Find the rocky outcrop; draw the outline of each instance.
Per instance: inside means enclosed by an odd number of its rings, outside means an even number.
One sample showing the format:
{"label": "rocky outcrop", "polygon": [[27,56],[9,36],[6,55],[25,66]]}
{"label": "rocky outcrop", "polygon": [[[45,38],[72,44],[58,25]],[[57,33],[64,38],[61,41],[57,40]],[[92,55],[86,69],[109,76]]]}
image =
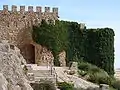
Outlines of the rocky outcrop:
{"label": "rocky outcrop", "polygon": [[35,61],[37,65],[42,66],[49,66],[54,65],[54,61],[53,63],[54,57],[51,51],[47,49],[47,48],[35,43],[35,58],[36,56],[35,60],[37,61]]}
{"label": "rocky outcrop", "polygon": [[67,52],[64,51],[60,52],[58,56],[59,56],[59,60],[61,68],[62,67],[66,67],[66,53]]}
{"label": "rocky outcrop", "polygon": [[[76,89],[77,87],[78,89],[79,90],[100,90],[98,89],[99,87],[99,86],[95,84],[90,82],[78,77],[77,75],[68,75],[66,71],[70,68],[68,67],[55,67],[55,69],[57,76],[57,81],[59,82],[63,82],[72,83]],[[89,88],[94,88],[92,89],[87,89]],[[104,89],[103,88],[103,90],[104,90]],[[107,90],[108,90],[108,89],[107,88]]]}
{"label": "rocky outcrop", "polygon": [[0,44],[0,90],[33,90],[31,86],[29,84],[26,78],[24,72],[23,74],[23,70],[21,66],[21,65],[25,65],[26,63],[25,59],[24,59],[20,53],[20,50],[16,47],[14,45],[10,44],[5,41],[1,41]]}
{"label": "rocky outcrop", "polygon": [[0,90],[7,90],[7,87],[8,83],[6,79],[3,75],[4,74],[0,73]]}

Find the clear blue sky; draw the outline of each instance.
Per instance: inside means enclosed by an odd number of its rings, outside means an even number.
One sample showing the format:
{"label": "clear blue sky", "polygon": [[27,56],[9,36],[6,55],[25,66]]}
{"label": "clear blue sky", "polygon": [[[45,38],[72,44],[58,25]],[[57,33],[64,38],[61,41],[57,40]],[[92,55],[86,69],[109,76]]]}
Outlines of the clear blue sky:
{"label": "clear blue sky", "polygon": [[88,29],[89,28],[93,28],[100,27],[98,28],[105,27],[109,27],[114,29],[116,35],[115,38],[115,68],[120,68],[120,62],[119,58],[120,52],[120,40],[119,42],[120,34],[119,36],[120,32],[120,0],[0,0],[0,9],[2,9],[2,5],[5,4],[10,5],[9,7],[14,4],[15,5],[19,6],[20,5],[26,5],[26,6],[30,5],[37,6],[37,5],[42,6],[58,7],[59,9],[59,13],[60,19],[66,20],[70,20],[85,23]]}

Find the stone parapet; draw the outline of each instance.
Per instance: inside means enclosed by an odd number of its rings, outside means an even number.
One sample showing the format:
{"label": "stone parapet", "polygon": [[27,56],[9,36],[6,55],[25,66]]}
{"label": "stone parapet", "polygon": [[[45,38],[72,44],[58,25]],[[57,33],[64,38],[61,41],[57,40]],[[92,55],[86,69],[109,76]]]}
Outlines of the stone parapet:
{"label": "stone parapet", "polygon": [[[27,6],[22,6],[18,7],[20,8],[20,10],[16,9],[19,8],[15,5],[12,5],[11,8],[11,10],[9,10],[8,5],[3,5],[3,11],[6,11],[4,10],[9,11],[16,12],[16,11],[20,12],[18,11],[27,12],[31,12],[29,11],[35,12],[42,12],[42,8],[41,6],[36,6],[36,10],[34,11],[34,6],[28,6],[28,9],[26,11],[25,7]],[[57,7],[53,7],[51,11],[51,8],[49,7],[44,7],[44,11],[43,12],[46,12],[51,13],[49,12],[54,13],[58,13],[58,8]]]}

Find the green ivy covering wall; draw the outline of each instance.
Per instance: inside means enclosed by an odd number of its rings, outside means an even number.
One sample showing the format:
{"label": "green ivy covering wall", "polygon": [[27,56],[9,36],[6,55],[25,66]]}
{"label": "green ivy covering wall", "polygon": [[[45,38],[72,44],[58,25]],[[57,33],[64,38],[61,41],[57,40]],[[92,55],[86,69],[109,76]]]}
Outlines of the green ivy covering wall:
{"label": "green ivy covering wall", "polygon": [[88,62],[89,62],[96,65],[101,68],[108,72],[108,74],[113,75],[114,73],[114,31],[112,29],[108,28],[104,28],[100,29],[88,29],[87,32],[87,38],[88,38],[86,42],[87,54],[86,60],[88,60]]}
{"label": "green ivy covering wall", "polygon": [[55,58],[54,63],[54,64],[58,66],[59,64],[58,59],[58,55],[61,51],[65,50],[67,54],[66,61],[67,61],[67,65],[70,61],[86,61],[90,63],[94,64],[108,72],[111,75],[115,74],[114,73],[114,33],[113,29],[108,28],[94,29],[89,29],[83,28],[85,29],[80,29],[80,25],[76,22],[60,21],[56,21],[56,23],[55,25],[51,24],[47,24],[45,21],[41,21],[43,22],[38,26],[33,26],[33,31],[32,36],[33,34],[33,40],[39,44],[40,44],[47,47],[51,50]]}

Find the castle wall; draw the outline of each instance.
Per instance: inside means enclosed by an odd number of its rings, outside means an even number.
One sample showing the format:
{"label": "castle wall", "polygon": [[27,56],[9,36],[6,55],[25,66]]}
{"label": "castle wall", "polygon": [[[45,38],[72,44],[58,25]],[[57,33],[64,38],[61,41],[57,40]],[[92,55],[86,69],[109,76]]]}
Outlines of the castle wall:
{"label": "castle wall", "polygon": [[55,64],[53,62],[54,58],[51,51],[50,51],[45,47],[43,47],[37,44],[35,44],[35,53],[38,53],[36,54],[35,55],[35,61],[37,65],[49,66]]}
{"label": "castle wall", "polygon": [[[34,52],[38,52],[37,51],[33,52],[34,51],[31,45],[31,47],[28,46],[32,44],[30,43],[33,43],[32,37],[31,32],[32,34],[32,26],[35,25],[36,25],[42,21],[42,19],[47,20],[45,21],[54,20],[52,21],[56,22],[54,21],[58,19],[58,10],[57,8],[53,8],[52,12],[50,11],[50,7],[45,7],[45,11],[43,13],[42,8],[43,7],[38,6],[36,7],[36,11],[33,10],[33,6],[28,6],[28,10],[26,12],[25,7],[26,6],[20,6],[20,10],[18,12],[17,7],[18,6],[12,5],[11,10],[11,11],[9,10],[8,5],[3,5],[3,10],[0,10],[0,40],[7,40],[11,43],[14,44],[20,48],[22,54],[27,61],[31,60],[34,56],[32,56],[30,57],[31,52],[32,52],[36,54],[38,54]],[[41,56],[39,55],[35,55],[35,59],[37,59],[34,61],[39,61],[38,58],[39,60]],[[36,47],[38,48],[39,46],[34,44],[35,49]]]}

